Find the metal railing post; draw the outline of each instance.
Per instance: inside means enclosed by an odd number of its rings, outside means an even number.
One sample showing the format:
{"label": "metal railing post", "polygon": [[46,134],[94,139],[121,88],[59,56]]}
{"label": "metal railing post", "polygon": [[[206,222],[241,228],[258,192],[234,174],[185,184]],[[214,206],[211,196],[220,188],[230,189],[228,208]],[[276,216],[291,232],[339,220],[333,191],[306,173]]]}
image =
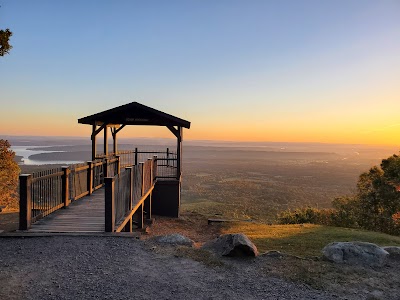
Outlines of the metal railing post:
{"label": "metal railing post", "polygon": [[68,166],[63,166],[62,169],[63,173],[62,178],[62,200],[64,204],[64,208],[68,207],[69,203],[70,205],[69,188],[69,178],[70,170]]}
{"label": "metal railing post", "polygon": [[31,227],[32,205],[31,189],[32,183],[32,174],[22,174],[19,176],[20,188],[20,203],[19,226],[19,230],[27,230]]}
{"label": "metal railing post", "polygon": [[157,175],[157,157],[158,159],[157,155],[155,155],[153,156],[152,169],[152,185],[156,179]]}
{"label": "metal railing post", "polygon": [[114,177],[108,177],[104,179],[105,185],[105,232],[114,232],[115,226],[115,209],[114,188],[115,188],[114,181]]}
{"label": "metal railing post", "polygon": [[134,160],[136,166],[138,163],[138,148],[135,148],[135,162]]}
{"label": "metal railing post", "polygon": [[166,164],[168,168],[169,166],[169,148],[167,148],[166,159]]}

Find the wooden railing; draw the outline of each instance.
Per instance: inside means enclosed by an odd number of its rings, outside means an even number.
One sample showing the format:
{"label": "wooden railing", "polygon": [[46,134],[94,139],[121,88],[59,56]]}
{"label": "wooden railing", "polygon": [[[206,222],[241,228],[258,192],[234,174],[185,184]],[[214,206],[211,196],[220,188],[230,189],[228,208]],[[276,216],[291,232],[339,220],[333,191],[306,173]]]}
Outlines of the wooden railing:
{"label": "wooden railing", "polygon": [[[132,227],[132,215],[136,220],[138,227],[143,227],[143,211],[147,212],[147,217],[151,218],[151,193],[156,180],[178,179],[177,154],[170,152],[168,148],[166,152],[152,151],[139,151],[136,147],[135,151],[120,151],[117,156],[113,155],[104,156],[92,161],[30,174],[20,174],[20,215],[19,230],[26,230],[30,228],[31,224],[59,209],[67,207],[70,203],[90,194],[104,185],[108,181],[111,189],[111,180],[113,185],[112,192],[106,192],[112,213],[106,219],[106,230],[113,231],[121,231],[124,226],[128,226],[126,230]],[[153,158],[141,163],[137,162],[152,154]],[[131,184],[127,184],[129,176]],[[106,214],[108,214],[106,201]],[[119,174],[122,167],[123,173]]]}
{"label": "wooden railing", "polygon": [[149,157],[157,156],[158,179],[173,179],[178,178],[177,159],[177,154],[170,151],[168,147],[165,151],[138,151],[138,147],[134,150],[130,150],[118,151],[116,155],[112,153],[107,155],[102,154],[98,154],[95,158],[101,159],[108,158],[112,158],[116,156],[120,156],[120,166],[121,168],[133,166],[138,164],[139,162],[144,161]]}
{"label": "wooden railing", "polygon": [[104,185],[104,178],[108,176],[113,176],[119,173],[119,156],[113,158],[93,161],[85,163],[28,174],[24,174],[20,175],[20,215],[19,230],[28,230],[31,224],[57,210],[63,207],[67,207],[69,203],[90,194]]}
{"label": "wooden railing", "polygon": [[157,158],[153,156],[153,159],[149,159],[145,162],[129,167],[127,167],[118,174],[113,177],[109,177],[105,178],[105,232],[115,232],[126,231],[131,232],[134,223],[138,228],[143,228],[144,217],[151,219],[151,196],[156,180],[156,169]]}

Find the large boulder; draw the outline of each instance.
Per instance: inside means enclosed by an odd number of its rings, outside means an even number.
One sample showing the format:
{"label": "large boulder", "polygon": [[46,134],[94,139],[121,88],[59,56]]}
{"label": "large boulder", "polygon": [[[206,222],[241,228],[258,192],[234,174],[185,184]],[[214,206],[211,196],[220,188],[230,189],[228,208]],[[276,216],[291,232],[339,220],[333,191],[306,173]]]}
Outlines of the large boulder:
{"label": "large boulder", "polygon": [[351,265],[376,266],[382,266],[385,264],[387,257],[389,253],[380,247],[372,243],[362,242],[334,242],[324,247],[322,251],[324,258],[330,261],[337,263],[343,263]]}
{"label": "large boulder", "polygon": [[155,241],[162,244],[177,245],[182,245],[191,247],[194,245],[194,241],[180,234],[169,234],[171,235],[158,236],[154,238]]}
{"label": "large boulder", "polygon": [[244,257],[249,256],[254,257],[258,255],[258,251],[256,247],[250,240],[246,235],[240,233],[238,234],[228,234],[222,235],[216,239],[206,243],[203,247],[205,249],[210,250],[214,252],[219,255],[225,256],[238,257]]}

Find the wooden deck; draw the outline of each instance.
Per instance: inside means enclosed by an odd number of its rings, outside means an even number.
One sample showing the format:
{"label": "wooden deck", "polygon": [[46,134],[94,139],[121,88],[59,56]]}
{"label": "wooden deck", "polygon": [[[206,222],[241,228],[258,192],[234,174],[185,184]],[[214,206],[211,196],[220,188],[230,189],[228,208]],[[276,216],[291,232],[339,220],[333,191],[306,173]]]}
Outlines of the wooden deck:
{"label": "wooden deck", "polygon": [[49,232],[60,233],[83,232],[88,233],[101,232],[105,232],[105,203],[104,188],[101,188],[89,196],[86,196],[72,203],[65,209],[60,209],[46,217],[34,223],[31,227],[28,232],[42,233]]}

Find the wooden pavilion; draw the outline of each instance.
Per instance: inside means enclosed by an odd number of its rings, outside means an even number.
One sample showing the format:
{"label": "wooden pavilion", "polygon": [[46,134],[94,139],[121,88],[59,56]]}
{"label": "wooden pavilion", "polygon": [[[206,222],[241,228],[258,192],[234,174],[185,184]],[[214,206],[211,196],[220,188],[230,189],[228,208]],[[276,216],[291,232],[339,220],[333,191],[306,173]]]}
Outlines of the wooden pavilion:
{"label": "wooden pavilion", "polygon": [[[104,156],[113,156],[118,155],[117,135],[125,126],[130,125],[161,126],[167,127],[177,139],[176,150],[176,161],[177,165],[175,178],[170,178],[162,180],[157,180],[153,193],[152,208],[154,214],[178,217],[179,215],[182,166],[182,150],[183,128],[190,129],[190,122],[136,102],[131,103],[120,106],[82,118],[78,119],[78,123],[92,125],[92,132],[91,136],[92,146],[92,160],[96,159],[96,152],[97,150],[96,139],[99,133],[103,131],[104,141]],[[108,147],[108,128],[110,128],[113,141],[113,149],[110,154]]]}

